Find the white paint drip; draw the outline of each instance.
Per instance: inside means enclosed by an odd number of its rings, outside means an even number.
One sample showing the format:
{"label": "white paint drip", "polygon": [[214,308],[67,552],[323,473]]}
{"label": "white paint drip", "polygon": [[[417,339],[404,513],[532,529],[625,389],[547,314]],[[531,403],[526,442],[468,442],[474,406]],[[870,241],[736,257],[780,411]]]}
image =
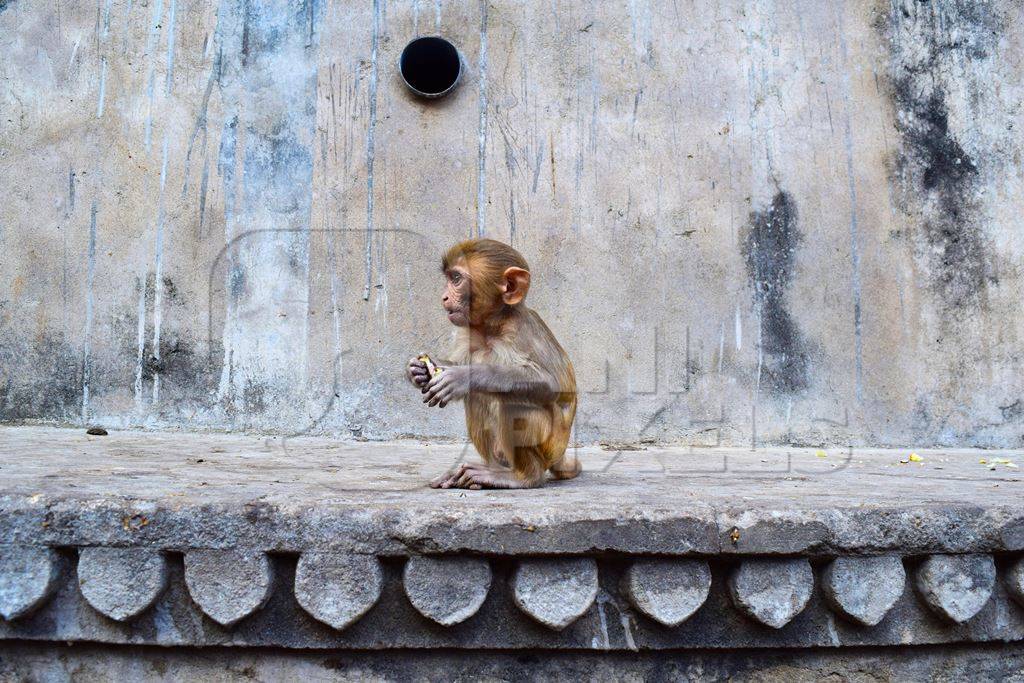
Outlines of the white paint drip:
{"label": "white paint drip", "polygon": [[81,41],[81,35],[76,40],[72,50],[68,65],[68,71],[72,67],[76,58],[78,49]]}
{"label": "white paint drip", "polygon": [[719,353],[718,356],[718,373],[721,374],[723,369],[725,340],[725,334],[724,330],[725,324],[723,321],[720,325]]}
{"label": "white paint drip", "polygon": [[828,631],[832,646],[837,647],[842,645],[840,638],[835,625],[835,617],[832,613],[828,613],[827,622]]}
{"label": "white paint drip", "polygon": [[152,126],[152,118],[153,100],[155,75],[151,72],[148,85],[148,108],[146,118],[144,125],[144,146],[148,154],[151,148]]}
{"label": "white paint drip", "polygon": [[757,315],[758,320],[757,335],[757,367],[755,389],[755,397],[759,394],[763,363],[763,353],[761,332],[762,328],[761,312],[759,308]]}
{"label": "white paint drip", "polygon": [[380,22],[380,0],[374,0],[373,7],[373,25],[371,47],[371,71],[369,87],[369,104],[370,108],[367,135],[367,207],[366,230],[365,259],[365,280],[363,296],[363,301],[368,301],[372,282],[372,249],[374,229],[373,213],[374,209],[374,182],[375,128],[377,107],[378,57]]}
{"label": "white paint drip", "polygon": [[90,340],[93,321],[94,295],[93,291],[96,261],[97,222],[98,202],[94,198],[91,209],[89,239],[87,257],[86,304],[85,317],[85,325],[83,337],[83,392],[81,416],[83,425],[88,421],[89,401],[90,357]]}
{"label": "white paint drip", "polygon": [[[388,299],[389,297],[387,283],[387,273],[382,270],[377,288],[377,295],[375,299],[374,312],[379,313],[383,310],[385,317],[388,309]],[[383,322],[386,325],[386,316]]]}
{"label": "white paint drip", "polygon": [[326,235],[327,241],[327,256],[331,279],[331,297],[333,332],[333,347],[335,362],[335,387],[340,384],[342,376],[342,346],[341,309],[340,302],[342,294],[338,276],[332,233],[329,229]]}
{"label": "white paint drip", "polygon": [[[155,243],[154,307],[153,312],[153,332],[152,355],[158,367],[160,359],[160,341],[162,322],[162,257],[165,213],[164,206],[164,192],[166,181],[169,140],[169,132],[165,131],[163,146],[157,221]],[[159,400],[160,374],[158,369],[154,369],[152,396],[153,403],[157,404]]]}
{"label": "white paint drip", "polygon": [[175,45],[175,28],[176,0],[171,0],[169,11],[168,26],[166,74],[165,89],[165,93],[169,95],[172,89]]}
{"label": "white paint drip", "polygon": [[151,150],[152,115],[154,96],[155,74],[155,61],[152,54],[156,47],[163,11],[163,0],[157,0],[154,4],[150,22],[150,27],[147,38],[146,55],[149,62],[148,84],[147,89],[148,109],[144,127],[144,145],[147,152]]}
{"label": "white paint drip", "polygon": [[105,0],[103,14],[101,40],[105,41],[109,35],[110,23],[110,17],[112,0]]}
{"label": "white paint drip", "polygon": [[137,414],[141,415],[143,407],[143,399],[142,395],[145,339],[146,293],[146,274],[144,273],[139,284],[139,293],[137,311],[137,354],[134,383],[134,397]]}
{"label": "white paint drip", "polygon": [[735,334],[735,347],[738,352],[742,349],[742,325],[740,307],[737,303],[735,310],[735,320],[734,324]]}
{"label": "white paint drip", "polygon": [[97,105],[96,118],[101,118],[104,110],[105,94],[107,71],[107,62],[105,56],[101,60],[101,70]]}
{"label": "white paint drip", "polygon": [[482,237],[485,232],[486,193],[486,150],[488,121],[487,116],[488,103],[487,98],[488,39],[487,32],[487,0],[481,0],[480,8],[481,14],[479,70],[479,118],[478,141],[478,176],[477,199],[477,216],[476,237]]}
{"label": "white paint drip", "polygon": [[849,227],[851,262],[851,296],[853,305],[854,325],[855,393],[858,403],[863,400],[862,328],[861,313],[861,291],[859,237],[857,214],[857,198],[853,159],[853,145],[852,141],[850,79],[847,63],[847,48],[842,17],[843,9],[837,11],[839,28],[840,50],[842,65],[842,77],[844,108],[844,143],[846,158],[850,212]]}
{"label": "white paint drip", "polygon": [[633,637],[631,621],[628,615],[623,613],[620,610],[620,622],[622,626],[627,646],[630,650],[637,651],[638,648]]}
{"label": "white paint drip", "polygon": [[127,0],[124,15],[124,25],[122,51],[125,56],[128,52],[128,40],[131,9],[132,11],[133,0]]}
{"label": "white paint drip", "polygon": [[604,605],[607,600],[605,596],[599,596],[597,600],[597,605],[601,632],[600,639],[596,635],[592,641],[592,647],[600,647],[601,649],[610,650],[610,643],[606,615],[604,609]]}

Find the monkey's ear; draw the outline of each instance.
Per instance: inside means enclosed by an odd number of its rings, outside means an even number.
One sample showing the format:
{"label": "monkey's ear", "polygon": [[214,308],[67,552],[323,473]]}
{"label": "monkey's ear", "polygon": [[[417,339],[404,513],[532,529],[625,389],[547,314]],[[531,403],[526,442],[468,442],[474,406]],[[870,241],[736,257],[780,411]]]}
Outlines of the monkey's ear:
{"label": "monkey's ear", "polygon": [[530,284],[530,274],[527,270],[516,267],[508,267],[503,274],[503,280],[501,290],[504,303],[510,305],[515,305],[521,302],[525,297],[528,291]]}

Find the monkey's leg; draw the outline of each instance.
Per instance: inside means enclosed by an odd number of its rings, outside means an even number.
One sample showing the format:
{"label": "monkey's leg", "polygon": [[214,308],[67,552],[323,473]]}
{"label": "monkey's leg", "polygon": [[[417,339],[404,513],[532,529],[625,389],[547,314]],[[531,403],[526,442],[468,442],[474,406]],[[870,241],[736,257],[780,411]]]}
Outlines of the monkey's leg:
{"label": "monkey's leg", "polygon": [[447,482],[447,487],[472,488],[527,488],[539,486],[544,483],[547,460],[543,445],[549,439],[551,432],[551,412],[543,407],[511,401],[500,401],[489,416],[488,439],[478,444],[486,463],[466,463],[454,481]]}

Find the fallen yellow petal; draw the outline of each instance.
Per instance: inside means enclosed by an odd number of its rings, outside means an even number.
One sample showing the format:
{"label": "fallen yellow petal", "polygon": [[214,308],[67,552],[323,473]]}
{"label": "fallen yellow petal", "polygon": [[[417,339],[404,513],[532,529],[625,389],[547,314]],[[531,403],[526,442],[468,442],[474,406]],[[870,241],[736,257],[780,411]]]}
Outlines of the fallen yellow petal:
{"label": "fallen yellow petal", "polygon": [[908,459],[912,462],[920,462],[924,460],[920,456],[915,453],[911,453]]}

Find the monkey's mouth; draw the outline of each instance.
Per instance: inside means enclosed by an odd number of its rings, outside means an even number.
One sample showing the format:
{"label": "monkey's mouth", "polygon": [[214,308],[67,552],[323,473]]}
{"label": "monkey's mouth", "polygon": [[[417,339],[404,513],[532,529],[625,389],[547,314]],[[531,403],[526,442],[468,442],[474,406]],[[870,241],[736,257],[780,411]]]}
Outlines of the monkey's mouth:
{"label": "monkey's mouth", "polygon": [[459,309],[449,310],[446,309],[446,314],[449,321],[454,324],[458,324],[466,320],[466,317],[462,310]]}

